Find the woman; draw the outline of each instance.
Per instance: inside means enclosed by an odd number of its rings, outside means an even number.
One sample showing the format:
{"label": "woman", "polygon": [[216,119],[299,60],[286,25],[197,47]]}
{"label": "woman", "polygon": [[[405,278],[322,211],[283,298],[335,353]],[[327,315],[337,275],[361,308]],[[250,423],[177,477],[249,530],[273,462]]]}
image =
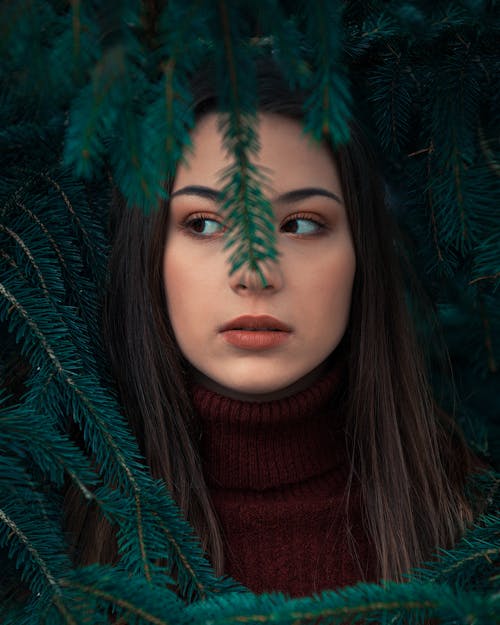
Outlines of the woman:
{"label": "woman", "polygon": [[[268,175],[264,192],[274,208],[279,261],[263,264],[264,281],[243,267],[230,276],[218,207],[221,170],[230,163],[222,145],[214,92],[206,81],[194,80],[197,125],[192,137],[193,147],[171,181],[169,206],[148,217],[136,210],[121,209],[110,265],[112,279],[107,299],[104,331],[122,404],[154,476],[163,478],[196,531],[217,572],[231,575],[255,592],[279,590],[298,596],[363,580],[401,579],[404,573],[459,537],[473,514],[462,492],[471,467],[470,455],[454,425],[440,415],[432,400],[405,305],[401,280],[394,251],[394,230],[385,210],[383,193],[375,162],[355,126],[349,144],[334,150],[327,143],[315,144],[301,131],[302,101],[299,93],[291,93],[275,70],[268,66],[259,74],[259,153],[254,162]],[[113,531],[95,511],[85,510],[70,496],[67,501],[68,527],[75,537],[77,561],[84,563],[117,559]]]}

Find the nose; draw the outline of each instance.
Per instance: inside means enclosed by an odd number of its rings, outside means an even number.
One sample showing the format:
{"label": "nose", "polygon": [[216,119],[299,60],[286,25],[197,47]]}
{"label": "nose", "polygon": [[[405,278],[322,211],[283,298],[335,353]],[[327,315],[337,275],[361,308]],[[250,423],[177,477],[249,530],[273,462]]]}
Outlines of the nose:
{"label": "nose", "polygon": [[275,293],[283,288],[283,277],[280,265],[277,261],[266,260],[259,263],[258,270],[251,270],[246,263],[229,277],[229,282],[233,291],[242,296],[263,293]]}

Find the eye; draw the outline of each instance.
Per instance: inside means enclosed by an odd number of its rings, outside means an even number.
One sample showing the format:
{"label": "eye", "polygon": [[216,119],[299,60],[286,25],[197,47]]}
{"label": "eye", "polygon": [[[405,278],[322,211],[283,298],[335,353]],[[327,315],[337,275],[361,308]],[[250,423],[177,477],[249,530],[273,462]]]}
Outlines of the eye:
{"label": "eye", "polygon": [[187,231],[190,234],[197,237],[204,237],[208,238],[218,234],[221,234],[225,229],[221,222],[203,215],[196,215],[188,218],[182,225],[183,229]]}
{"label": "eye", "polygon": [[310,216],[295,215],[285,221],[281,226],[281,230],[288,233],[305,236],[321,234],[326,229],[326,225],[318,220],[320,219],[314,219]]}

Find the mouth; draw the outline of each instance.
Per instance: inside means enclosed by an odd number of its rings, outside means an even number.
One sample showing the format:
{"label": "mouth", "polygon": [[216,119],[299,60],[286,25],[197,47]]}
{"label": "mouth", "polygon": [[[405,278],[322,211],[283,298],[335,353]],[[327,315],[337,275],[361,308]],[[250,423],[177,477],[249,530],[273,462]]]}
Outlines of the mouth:
{"label": "mouth", "polygon": [[255,316],[246,315],[235,318],[220,328],[221,332],[233,331],[258,332],[291,332],[292,328],[280,320],[268,315],[263,315]]}
{"label": "mouth", "polygon": [[241,327],[235,327],[227,330],[226,331],[232,330],[236,330],[252,332],[259,332],[263,331],[276,332],[280,332],[284,331],[277,328],[264,328],[266,327],[261,328]]}
{"label": "mouth", "polygon": [[287,343],[292,333],[292,328],[280,320],[268,315],[263,315],[255,316],[245,315],[234,319],[223,326],[220,330],[223,339],[234,348],[242,350],[256,351],[271,350]]}

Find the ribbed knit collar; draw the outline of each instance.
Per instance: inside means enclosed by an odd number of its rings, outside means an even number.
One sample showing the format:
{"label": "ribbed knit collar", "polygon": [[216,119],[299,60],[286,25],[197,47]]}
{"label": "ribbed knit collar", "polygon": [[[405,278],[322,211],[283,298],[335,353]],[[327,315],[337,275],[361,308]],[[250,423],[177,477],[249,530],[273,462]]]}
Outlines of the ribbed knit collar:
{"label": "ribbed knit collar", "polygon": [[283,399],[267,402],[240,401],[223,396],[198,385],[193,386],[193,404],[200,418],[202,428],[201,451],[204,473],[209,487],[214,488],[263,490],[306,482],[346,463],[344,447],[343,422],[336,408],[336,397],[342,375],[340,369],[336,367],[303,391]]}

